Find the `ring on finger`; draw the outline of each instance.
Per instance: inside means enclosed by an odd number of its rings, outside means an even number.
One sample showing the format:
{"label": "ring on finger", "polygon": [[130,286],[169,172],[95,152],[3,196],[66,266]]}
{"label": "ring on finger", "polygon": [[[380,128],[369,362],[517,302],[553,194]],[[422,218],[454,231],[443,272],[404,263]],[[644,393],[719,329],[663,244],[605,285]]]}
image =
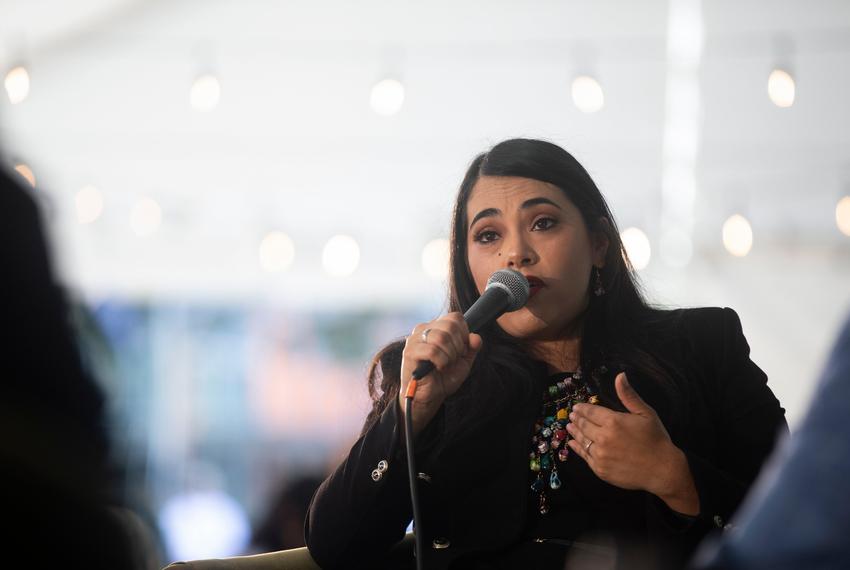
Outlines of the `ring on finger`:
{"label": "ring on finger", "polygon": [[421,334],[421,339],[423,343],[428,343],[427,338],[432,329],[430,328],[426,328]]}
{"label": "ring on finger", "polygon": [[593,444],[594,443],[592,440],[588,440],[584,447],[586,453],[590,454],[590,448]]}

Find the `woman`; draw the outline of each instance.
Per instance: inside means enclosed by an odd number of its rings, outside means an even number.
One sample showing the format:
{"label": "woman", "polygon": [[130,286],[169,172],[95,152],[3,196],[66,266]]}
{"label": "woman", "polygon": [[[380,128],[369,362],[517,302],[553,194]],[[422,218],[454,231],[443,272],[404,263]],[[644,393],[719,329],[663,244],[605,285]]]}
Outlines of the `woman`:
{"label": "woman", "polygon": [[[751,360],[738,317],[731,309],[660,310],[647,305],[637,287],[612,215],[591,177],[569,153],[546,141],[518,139],[502,142],[473,161],[457,195],[452,230],[449,314],[416,326],[407,338],[389,345],[377,355],[369,372],[369,389],[375,405],[346,461],[316,491],[306,523],[306,542],[315,560],[324,567],[378,567],[383,556],[403,535],[411,517],[403,432],[403,397],[417,362],[428,359],[437,369],[419,383],[412,409],[416,451],[426,568],[604,568],[681,567],[707,530],[725,525],[772,448],[777,433],[786,428],[784,412],[766,384],[766,376]],[[480,295],[490,274],[507,267],[527,276],[532,295],[523,309],[505,314],[479,334],[470,334],[461,315]]]}

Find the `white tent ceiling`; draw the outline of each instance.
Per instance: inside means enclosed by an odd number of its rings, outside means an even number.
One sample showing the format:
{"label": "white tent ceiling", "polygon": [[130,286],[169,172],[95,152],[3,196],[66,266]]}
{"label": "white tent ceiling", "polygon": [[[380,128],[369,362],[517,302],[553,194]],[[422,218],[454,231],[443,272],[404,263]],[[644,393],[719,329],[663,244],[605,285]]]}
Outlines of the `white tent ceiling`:
{"label": "white tent ceiling", "polygon": [[[584,163],[610,201],[621,227],[638,226],[658,245],[665,127],[670,122],[667,85],[671,69],[667,1],[397,2],[38,0],[1,0],[0,5],[0,69],[23,63],[30,72],[31,92],[23,103],[0,102],[1,141],[9,160],[31,166],[51,215],[51,227],[66,279],[90,295],[272,299],[286,303],[404,303],[423,298],[438,304],[441,284],[427,280],[420,266],[420,250],[429,239],[446,235],[452,197],[469,159],[495,141],[512,136],[544,137],[564,145]],[[804,367],[812,368],[850,295],[850,239],[835,228],[835,205],[850,183],[850,3],[840,0],[806,1],[703,2],[699,14],[704,35],[697,71],[698,87],[693,238],[696,255],[686,270],[667,269],[655,256],[643,275],[663,300],[728,304],[760,317],[753,326],[803,328],[798,343],[815,338]],[[321,272],[321,245],[337,232],[353,235],[361,245],[361,268],[351,277],[336,280]],[[285,274],[268,275],[259,266],[257,248],[269,229],[285,231],[295,243],[295,262]],[[752,254],[742,260],[728,256],[719,241],[722,222],[736,211],[750,218],[755,236]],[[405,103],[397,116],[378,116],[369,106],[371,86],[384,77],[397,77],[405,87]],[[579,72],[594,75],[605,90],[605,107],[598,113],[582,114],[570,100],[570,83]],[[156,234],[139,239],[128,226],[132,204],[146,195],[162,205],[162,224]],[[221,83],[220,105],[209,114],[193,111],[188,92],[196,75],[213,72]],[[778,108],[766,96],[767,75],[780,63],[794,74],[798,96],[792,108]],[[105,198],[105,212],[95,223],[80,226],[74,218],[74,195],[88,183],[99,187]],[[809,302],[784,320],[777,307],[802,298]],[[700,6],[696,0],[673,0],[672,6]],[[769,348],[781,353],[788,339]]]}

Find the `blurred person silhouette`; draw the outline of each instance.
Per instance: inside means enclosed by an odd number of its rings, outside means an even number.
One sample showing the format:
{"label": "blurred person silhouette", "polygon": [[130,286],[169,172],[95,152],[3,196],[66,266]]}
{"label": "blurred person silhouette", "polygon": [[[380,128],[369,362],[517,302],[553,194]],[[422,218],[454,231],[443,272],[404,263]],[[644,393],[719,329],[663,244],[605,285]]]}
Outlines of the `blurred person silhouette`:
{"label": "blurred person silhouette", "polygon": [[84,367],[70,320],[69,304],[54,274],[37,203],[16,177],[0,168],[0,262],[3,278],[0,282],[0,319],[5,329],[0,345],[0,502],[5,521],[3,539],[7,554],[15,550],[24,555],[54,557],[59,565],[92,568],[153,568],[159,564],[143,542],[135,539],[146,536],[139,520],[119,503],[110,462],[110,440],[106,425],[104,395]]}
{"label": "blurred person silhouette", "polygon": [[850,476],[850,336],[850,315],[848,315],[817,383],[810,406],[800,426],[781,441],[726,533],[707,539],[698,552],[691,567],[695,570],[786,570],[804,568],[808,570],[850,568]]}
{"label": "blurred person silhouette", "polygon": [[251,552],[267,552],[301,547],[305,546],[304,531],[304,523],[312,496],[323,480],[326,475],[312,474],[304,474],[293,478],[287,478],[282,481],[275,493],[274,499],[253,532],[251,543]]}

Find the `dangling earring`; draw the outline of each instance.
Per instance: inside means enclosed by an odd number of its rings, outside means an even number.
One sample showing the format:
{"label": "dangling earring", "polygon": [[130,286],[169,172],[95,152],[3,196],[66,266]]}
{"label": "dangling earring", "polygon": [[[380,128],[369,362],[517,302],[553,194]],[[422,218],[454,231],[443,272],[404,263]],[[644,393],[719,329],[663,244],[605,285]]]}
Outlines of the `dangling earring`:
{"label": "dangling earring", "polygon": [[595,278],[595,283],[594,294],[598,297],[603,296],[606,292],[602,282],[601,271],[598,267],[594,266],[595,272],[596,273]]}

